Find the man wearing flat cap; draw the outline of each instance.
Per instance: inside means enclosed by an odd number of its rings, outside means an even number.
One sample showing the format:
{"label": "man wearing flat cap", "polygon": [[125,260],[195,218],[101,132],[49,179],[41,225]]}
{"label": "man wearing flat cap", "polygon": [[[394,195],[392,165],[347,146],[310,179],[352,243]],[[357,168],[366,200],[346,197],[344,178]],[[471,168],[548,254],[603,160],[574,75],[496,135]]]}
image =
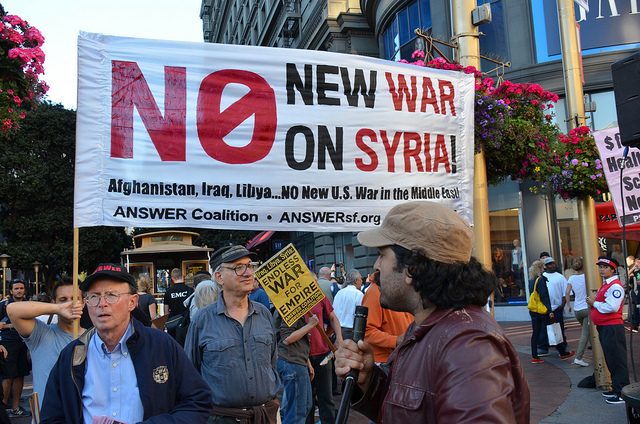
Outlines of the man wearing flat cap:
{"label": "man wearing flat cap", "polygon": [[606,364],[611,374],[612,390],[603,393],[607,403],[614,404],[623,404],[625,400],[621,399],[621,391],[623,387],[629,384],[629,377],[627,365],[627,352],[624,327],[622,318],[624,299],[624,289],[616,273],[619,264],[616,259],[605,256],[600,256],[597,263],[600,275],[603,279],[603,284],[596,294],[595,298],[587,297],[586,301],[591,311],[591,318],[598,331],[599,339],[602,346]]}
{"label": "man wearing flat cap", "polygon": [[529,423],[530,401],[529,387],[513,346],[494,319],[483,307],[498,283],[494,274],[486,269],[472,256],[473,230],[457,213],[439,204],[426,201],[402,203],[390,210],[379,228],[359,233],[357,238],[362,245],[379,248],[379,255],[373,269],[380,272],[380,302],[382,307],[412,314],[415,321],[408,328],[401,344],[393,351],[386,364],[376,367],[372,350],[368,342],[345,340],[336,354],[336,373],[343,377],[351,368],[360,370],[357,387],[351,400],[354,408],[378,423]]}
{"label": "man wearing flat cap", "polygon": [[119,422],[130,423],[205,423],[211,407],[211,391],[188,359],[181,346],[164,332],[144,326],[129,315],[138,302],[134,277],[123,267],[116,264],[102,264],[79,285],[83,292],[94,327],[63,349],[50,374],[42,404],[41,423],[92,424],[96,418],[107,416]]}
{"label": "man wearing flat cap", "polygon": [[217,424],[238,423],[276,423],[279,405],[276,397],[280,384],[277,366],[278,357],[276,333],[272,325],[270,312],[264,305],[250,300],[248,296],[253,289],[256,254],[239,245],[223,247],[214,252],[209,264],[214,273],[214,278],[222,287],[223,291],[217,301],[198,311],[193,318],[187,334],[185,349],[192,362],[212,389],[214,406],[208,423]]}

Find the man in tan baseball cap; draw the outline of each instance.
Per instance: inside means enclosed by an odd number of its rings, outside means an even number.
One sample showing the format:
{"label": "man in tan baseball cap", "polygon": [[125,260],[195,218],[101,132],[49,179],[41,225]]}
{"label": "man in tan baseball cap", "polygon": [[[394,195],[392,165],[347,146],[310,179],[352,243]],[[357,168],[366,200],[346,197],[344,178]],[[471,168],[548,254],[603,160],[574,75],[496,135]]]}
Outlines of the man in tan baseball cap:
{"label": "man in tan baseball cap", "polygon": [[353,407],[373,420],[388,423],[455,423],[496,422],[529,423],[530,398],[528,385],[513,346],[494,319],[483,307],[498,284],[495,274],[486,270],[471,254],[473,243],[473,230],[467,222],[450,208],[428,201],[402,203],[390,210],[380,227],[358,234],[358,241],[365,246],[379,248],[379,256],[373,268],[380,272],[380,303],[385,308],[413,314],[414,321],[408,328],[403,341],[391,355],[384,367],[374,365],[373,351],[367,342],[345,340],[336,354],[336,373],[343,378],[351,368],[360,370],[357,393],[352,396]]}

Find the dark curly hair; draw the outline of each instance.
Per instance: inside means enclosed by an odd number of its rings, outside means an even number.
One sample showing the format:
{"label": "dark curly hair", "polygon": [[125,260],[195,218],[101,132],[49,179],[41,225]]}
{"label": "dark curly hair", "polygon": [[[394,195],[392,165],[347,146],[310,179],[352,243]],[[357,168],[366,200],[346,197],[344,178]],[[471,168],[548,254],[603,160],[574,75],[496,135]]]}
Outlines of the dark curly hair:
{"label": "dark curly hair", "polygon": [[480,262],[473,256],[468,263],[458,262],[450,264],[436,261],[425,256],[422,250],[408,250],[402,247],[395,245],[391,247],[396,256],[396,270],[400,271],[406,268],[408,273],[413,279],[413,288],[421,295],[423,307],[427,308],[429,303],[440,309],[454,308],[459,309],[471,305],[484,306],[487,302],[490,295],[498,288],[499,284],[497,277],[492,271],[485,270]]}

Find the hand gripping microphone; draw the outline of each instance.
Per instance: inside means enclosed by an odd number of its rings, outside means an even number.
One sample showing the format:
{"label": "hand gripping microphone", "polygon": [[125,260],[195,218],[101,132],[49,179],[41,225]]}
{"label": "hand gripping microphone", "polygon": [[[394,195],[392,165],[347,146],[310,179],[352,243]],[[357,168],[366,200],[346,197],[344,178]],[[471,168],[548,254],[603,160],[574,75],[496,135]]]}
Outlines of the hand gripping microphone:
{"label": "hand gripping microphone", "polygon": [[[336,424],[344,424],[348,417],[350,405],[350,400],[355,383],[356,384],[359,373],[358,369],[352,369],[347,374],[345,378],[345,383],[342,397],[339,409],[336,418]],[[368,308],[363,306],[357,306],[356,308],[353,329],[353,339],[356,343],[361,340],[364,340],[368,313]]]}

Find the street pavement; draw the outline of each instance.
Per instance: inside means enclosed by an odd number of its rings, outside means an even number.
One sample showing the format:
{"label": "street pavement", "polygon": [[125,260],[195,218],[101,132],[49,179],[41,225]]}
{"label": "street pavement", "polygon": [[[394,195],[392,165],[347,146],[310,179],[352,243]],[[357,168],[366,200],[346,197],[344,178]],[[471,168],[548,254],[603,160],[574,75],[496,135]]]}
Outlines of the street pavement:
{"label": "street pavement", "polygon": [[[530,387],[531,395],[531,423],[558,424],[598,424],[627,423],[625,404],[610,405],[606,403],[601,391],[596,389],[582,388],[576,387],[580,381],[593,373],[593,366],[581,367],[573,364],[573,358],[562,361],[556,350],[552,348],[542,364],[532,364],[530,342],[532,331],[530,322],[499,323],[515,346]],[[569,350],[577,350],[582,328],[575,319],[569,317],[564,324]],[[348,424],[366,424],[370,421],[356,412],[351,411]],[[640,333],[634,333],[632,338],[635,358],[640,359]],[[592,350],[587,349],[582,359],[592,365],[593,361]],[[630,383],[635,382],[631,361],[629,360]],[[336,408],[340,403],[339,395],[336,399]],[[625,332],[629,345],[629,332]],[[636,365],[640,374],[640,361]],[[628,354],[630,360],[630,348]]]}
{"label": "street pavement", "polygon": [[[593,373],[593,366],[581,367],[573,364],[573,358],[562,361],[556,350],[552,348],[542,364],[531,364],[530,348],[531,326],[528,322],[499,323],[515,347],[529,383],[531,394],[531,423],[558,424],[603,424],[627,422],[625,404],[611,405],[606,403],[601,390],[576,387],[580,381]],[[564,323],[569,350],[577,350],[581,330],[578,322],[571,318]],[[29,400],[32,390],[31,377],[26,377],[21,405],[29,411]],[[362,415],[352,410],[347,421],[350,424],[366,424],[370,421]],[[632,337],[634,358],[640,359],[640,333],[634,333]],[[629,349],[629,332],[626,332],[628,349],[630,379],[631,383],[636,381],[631,361],[631,349]],[[31,418],[11,418],[12,424],[26,424],[31,422]],[[593,365],[592,350],[587,349],[582,359]],[[335,396],[336,409],[340,404],[341,396]],[[640,360],[636,365],[640,378]]]}

